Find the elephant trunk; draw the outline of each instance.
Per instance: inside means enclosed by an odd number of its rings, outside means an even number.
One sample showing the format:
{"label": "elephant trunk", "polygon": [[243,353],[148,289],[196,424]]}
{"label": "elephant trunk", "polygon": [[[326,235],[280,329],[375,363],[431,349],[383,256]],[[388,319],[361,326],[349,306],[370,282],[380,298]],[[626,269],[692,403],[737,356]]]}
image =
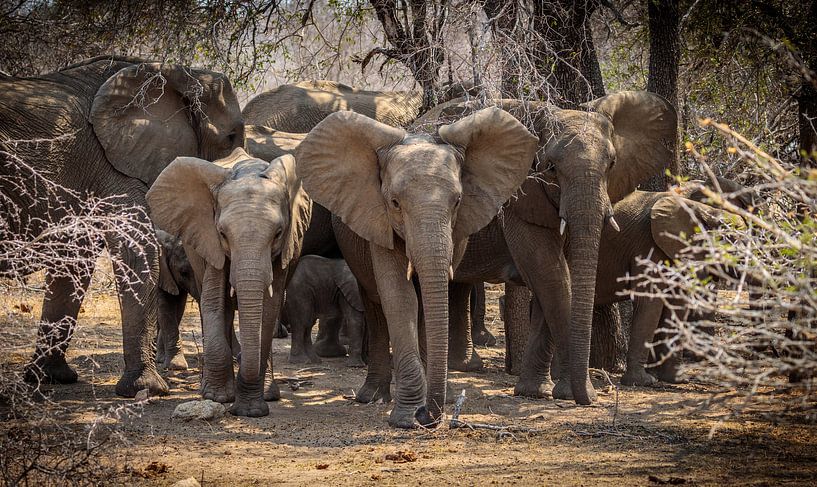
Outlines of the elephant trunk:
{"label": "elephant trunk", "polygon": [[261,362],[261,339],[264,293],[266,293],[271,281],[270,277],[263,269],[271,268],[268,263],[265,267],[260,259],[237,262],[232,269],[233,275],[237,277],[233,280],[238,300],[239,322],[239,333],[241,344],[241,356],[239,374],[241,382],[246,385],[260,384]]}
{"label": "elephant trunk", "polygon": [[[600,189],[595,197],[586,195],[566,195],[563,201],[574,202],[573,206],[568,204],[567,216],[569,232],[569,264],[571,279],[571,319],[570,323],[569,368],[572,395],[576,403],[586,405],[591,403],[593,399],[587,385],[591,339],[592,319],[601,233],[609,204],[606,192]],[[594,187],[580,184],[575,187]]]}
{"label": "elephant trunk", "polygon": [[425,426],[432,425],[441,418],[446,398],[448,355],[448,327],[449,323],[448,296],[448,277],[452,259],[453,245],[451,239],[451,229],[447,219],[430,218],[434,223],[420,226],[418,236],[424,236],[419,245],[413,246],[409,243],[410,255],[414,261],[420,285],[426,333],[427,361],[426,373],[427,385],[426,411],[418,411],[417,420]]}

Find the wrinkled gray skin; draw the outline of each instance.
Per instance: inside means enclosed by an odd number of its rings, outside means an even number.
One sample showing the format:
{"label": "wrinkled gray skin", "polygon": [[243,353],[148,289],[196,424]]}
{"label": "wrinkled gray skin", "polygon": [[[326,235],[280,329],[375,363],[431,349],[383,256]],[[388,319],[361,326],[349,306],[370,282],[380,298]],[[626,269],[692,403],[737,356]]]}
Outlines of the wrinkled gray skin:
{"label": "wrinkled gray skin", "polygon": [[[601,232],[607,226],[612,226],[613,204],[635,190],[638,184],[663,170],[663,164],[672,154],[667,148],[677,132],[676,110],[661,97],[645,92],[623,92],[606,96],[587,104],[586,111],[557,109],[541,103],[525,103],[513,100],[500,100],[497,104],[534,128],[541,145],[533,170],[537,177],[526,179],[517,197],[507,202],[502,219],[493,221],[498,228],[481,232],[471,238],[468,248],[483,249],[472,261],[478,264],[472,268],[461,267],[455,275],[455,281],[473,282],[485,274],[489,283],[499,275],[508,280],[519,274],[534,296],[532,335],[525,352],[524,365],[514,393],[533,396],[552,395],[557,398],[572,398],[582,405],[595,401],[595,392],[588,376],[592,316]],[[550,377],[551,334],[558,349],[568,351],[560,356],[562,370],[569,370],[569,376],[560,378],[554,387]],[[436,112],[440,118],[458,117],[479,107],[472,103],[451,105]],[[461,326],[465,319],[452,320],[452,327]],[[502,239],[506,245],[491,249]],[[487,236],[491,241],[478,242]]]}
{"label": "wrinkled gray skin", "polygon": [[[354,88],[334,81],[316,80],[283,85],[257,95],[244,107],[243,114],[248,123],[292,133],[307,133],[329,114],[344,110],[351,110],[383,123],[396,127],[405,127],[412,123],[417,117],[422,106],[422,91],[371,91]],[[441,102],[469,95],[475,95],[477,91],[471,84],[456,83],[445,88],[441,96]]]}
{"label": "wrinkled gray skin", "polygon": [[[265,381],[266,372],[271,370],[270,350],[276,323],[279,318],[288,276],[297,264],[311,211],[311,202],[301,187],[292,156],[283,156],[270,162],[250,157],[243,149],[237,149],[227,158],[214,163],[194,158],[178,158],[163,171],[147,195],[152,217],[157,226],[182,239],[201,290],[201,307],[205,363],[202,385],[202,397],[219,402],[233,402],[229,412],[242,416],[264,416],[270,412],[265,400],[277,400],[281,395],[274,380]],[[237,301],[241,347],[240,366],[237,381],[234,376],[231,341],[233,317],[233,295]]]}
{"label": "wrinkled gray skin", "polygon": [[[422,425],[433,425],[440,418],[446,395],[448,340],[448,285],[452,270],[459,264],[468,236],[487,224],[524,179],[534,155],[537,139],[509,114],[494,108],[483,110],[441,128],[435,135],[412,135],[353,112],[336,112],[318,124],[298,147],[296,155],[306,191],[340,220],[333,228],[341,249],[361,287],[367,327],[375,329],[369,337],[386,343],[370,344],[369,366],[366,382],[357,394],[359,402],[368,402],[377,397],[389,398],[391,377],[388,342],[392,344],[396,403],[390,415],[389,425],[406,428],[415,427],[415,417]],[[427,368],[422,365],[418,337],[419,301],[411,278],[415,272],[419,284],[426,338]]]}
{"label": "wrinkled gray skin", "polygon": [[[117,200],[123,204],[146,208],[145,193],[163,168],[177,156],[197,156],[215,159],[226,155],[243,140],[243,123],[237,100],[228,80],[218,73],[169,64],[147,63],[139,59],[105,56],[84,61],[57,72],[30,78],[3,77],[0,82],[0,190],[30,212],[22,218],[56,221],[62,214],[60,208],[49,212],[15,188],[7,186],[20,166],[13,158],[18,157],[43,174],[53,175],[54,181],[83,195],[91,193],[98,197],[125,196]],[[142,246],[143,253],[120,244],[117,235],[108,235],[105,243],[110,252],[146,278],[127,289],[125,283],[119,283],[123,337],[124,371],[115,388],[117,395],[129,397],[146,388],[153,394],[166,394],[169,389],[155,369],[153,344],[157,320],[156,281],[158,277],[158,255],[153,244]],[[82,295],[91,277],[78,279],[48,275],[37,350],[27,370],[26,379],[68,383],[77,381],[77,373],[66,363],[64,355],[71,337],[69,327],[62,327],[54,332],[52,324],[66,318],[75,322],[81,303],[72,296]],[[32,236],[41,233],[42,227],[19,228],[19,221],[9,221],[12,231]],[[88,256],[92,261],[97,250],[92,243],[87,243]],[[57,140],[52,143],[7,142],[33,140]],[[201,93],[197,103],[192,104],[189,93]]]}
{"label": "wrinkled gray skin", "polygon": [[[173,370],[186,370],[188,365],[183,353],[181,337],[179,330],[186,306],[188,295],[200,304],[199,283],[181,240],[160,229],[155,229],[160,248],[159,265],[160,263],[159,288],[157,293],[158,309],[158,331],[156,343],[156,362],[166,369]],[[233,333],[232,344],[233,355],[237,358],[240,351],[240,344]]]}
{"label": "wrinkled gray skin", "polygon": [[[288,286],[281,322],[289,323],[292,336],[289,363],[320,363],[319,356],[327,357],[346,356],[348,351],[339,342],[340,328],[345,328],[350,347],[347,366],[360,367],[364,365],[362,358],[363,307],[356,279],[343,259],[329,259],[313,255],[308,255],[301,258]],[[311,339],[311,331],[316,319],[321,319],[321,332],[314,348]]]}

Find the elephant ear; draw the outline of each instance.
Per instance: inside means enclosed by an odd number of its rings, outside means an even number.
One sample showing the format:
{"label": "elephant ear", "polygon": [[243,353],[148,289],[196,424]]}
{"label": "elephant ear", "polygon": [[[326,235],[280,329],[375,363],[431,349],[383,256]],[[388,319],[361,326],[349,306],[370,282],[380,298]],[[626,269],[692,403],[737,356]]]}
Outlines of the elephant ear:
{"label": "elephant ear", "polygon": [[613,127],[613,140],[618,162],[611,168],[608,178],[608,194],[613,204],[636,189],[638,185],[667,168],[674,156],[672,148],[677,135],[677,114],[675,109],[665,98],[652,93],[641,91],[624,91],[602,97],[585,105],[592,110],[604,114],[611,120]]}
{"label": "elephant ear", "polygon": [[147,193],[147,201],[150,208],[150,214],[154,224],[172,235],[181,238],[184,244],[191,247],[211,265],[218,269],[223,269],[225,256],[215,223],[216,189],[230,174],[230,170],[207,161],[192,157],[177,157],[160,175]]}
{"label": "elephant ear", "polygon": [[105,82],[96,93],[90,112],[90,121],[108,159],[117,170],[131,177],[137,178],[150,186],[165,166],[177,156],[198,156],[198,144],[185,99],[199,83],[189,72],[180,66],[155,63],[146,63],[123,68]]}
{"label": "elephant ear", "polygon": [[284,270],[293,259],[297,259],[300,255],[305,234],[310,224],[312,207],[311,200],[304,190],[300,178],[298,177],[295,158],[288,154],[275,159],[271,164],[280,163],[284,168],[286,175],[289,196],[290,212],[291,219],[289,229],[282,247],[281,258],[281,265]]}
{"label": "elephant ear", "polygon": [[669,256],[674,258],[687,246],[677,238],[682,233],[688,237],[693,235],[699,231],[698,227],[702,224],[706,229],[713,229],[725,224],[729,224],[738,228],[745,228],[745,224],[739,216],[698,202],[676,196],[666,196],[656,201],[651,210],[651,231],[654,242]]}
{"label": "elephant ear", "polygon": [[299,175],[307,192],[311,198],[337,216],[359,236],[382,247],[394,249],[393,232],[387,213],[387,204],[382,194],[378,153],[402,141],[406,134],[404,130],[392,127],[356,113],[348,111],[332,113],[312,129],[296,150]]}
{"label": "elephant ear", "polygon": [[510,114],[496,107],[490,107],[478,111],[452,124],[439,127],[439,136],[446,142],[462,149],[464,153],[461,175],[463,194],[454,231],[454,242],[465,239],[485,226],[496,216],[501,207],[524,181],[532,165],[538,145],[538,139]]}

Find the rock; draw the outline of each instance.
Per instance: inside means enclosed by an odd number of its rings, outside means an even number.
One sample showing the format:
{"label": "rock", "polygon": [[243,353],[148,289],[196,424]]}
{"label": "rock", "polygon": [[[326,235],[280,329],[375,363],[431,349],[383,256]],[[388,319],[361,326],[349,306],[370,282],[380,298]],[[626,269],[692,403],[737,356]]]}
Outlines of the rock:
{"label": "rock", "polygon": [[200,401],[190,401],[178,405],[172,414],[172,419],[187,421],[195,419],[210,421],[221,418],[226,412],[226,408],[222,404],[209,400],[202,400]]}
{"label": "rock", "polygon": [[[174,483],[172,487],[200,487],[201,484],[193,477],[187,478]],[[205,402],[203,401],[195,401],[198,402]],[[184,404],[189,404],[188,402]]]}

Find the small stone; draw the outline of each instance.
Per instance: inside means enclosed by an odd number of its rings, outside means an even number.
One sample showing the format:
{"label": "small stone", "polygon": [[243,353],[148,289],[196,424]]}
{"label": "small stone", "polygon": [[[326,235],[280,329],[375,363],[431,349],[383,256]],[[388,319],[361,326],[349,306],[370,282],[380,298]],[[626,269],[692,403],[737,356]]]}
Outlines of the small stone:
{"label": "small stone", "polygon": [[194,419],[210,421],[221,418],[226,412],[226,408],[222,404],[209,400],[202,400],[200,401],[191,401],[179,404],[172,414],[172,419],[176,419],[184,421],[189,421]]}
{"label": "small stone", "polygon": [[194,477],[190,477],[185,479],[184,479],[174,483],[172,487],[200,487],[201,484]]}
{"label": "small stone", "polygon": [[141,402],[149,402],[149,390],[147,389],[141,389],[143,390],[138,391],[134,398],[134,402],[140,403]]}

